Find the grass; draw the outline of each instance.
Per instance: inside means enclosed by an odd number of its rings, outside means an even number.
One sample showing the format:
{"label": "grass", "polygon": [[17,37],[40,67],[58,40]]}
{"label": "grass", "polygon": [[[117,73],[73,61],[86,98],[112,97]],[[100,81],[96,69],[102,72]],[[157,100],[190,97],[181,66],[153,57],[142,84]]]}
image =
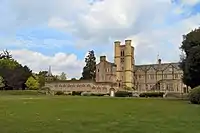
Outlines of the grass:
{"label": "grass", "polygon": [[200,129],[199,122],[200,124],[200,106],[190,104],[186,101],[176,100],[153,99],[119,98],[72,97],[56,96],[27,96],[0,95],[0,133],[190,133],[199,133]]}

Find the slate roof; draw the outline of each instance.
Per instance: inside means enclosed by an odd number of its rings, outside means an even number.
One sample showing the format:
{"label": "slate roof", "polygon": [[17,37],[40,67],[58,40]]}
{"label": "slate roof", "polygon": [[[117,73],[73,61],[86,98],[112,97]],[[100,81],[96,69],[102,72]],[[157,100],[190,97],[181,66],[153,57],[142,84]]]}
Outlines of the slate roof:
{"label": "slate roof", "polygon": [[135,71],[139,70],[146,71],[147,71],[152,68],[156,71],[163,71],[170,67],[172,67],[177,70],[180,70],[179,63],[164,63],[160,64],[153,64],[139,65],[135,65]]}

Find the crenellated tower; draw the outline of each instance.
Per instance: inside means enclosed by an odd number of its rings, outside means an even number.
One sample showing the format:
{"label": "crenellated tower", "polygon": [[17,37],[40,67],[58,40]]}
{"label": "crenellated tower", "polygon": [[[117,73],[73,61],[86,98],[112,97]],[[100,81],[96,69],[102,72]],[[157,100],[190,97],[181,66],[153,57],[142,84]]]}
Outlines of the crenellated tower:
{"label": "crenellated tower", "polygon": [[134,48],[135,47],[131,46],[132,41],[130,40],[125,40],[125,45],[121,45],[121,43],[120,41],[116,41],[114,42],[115,48],[115,52],[114,61],[117,66],[116,71],[116,77],[120,87],[133,87],[133,85],[134,73],[133,75],[135,61],[134,60]]}

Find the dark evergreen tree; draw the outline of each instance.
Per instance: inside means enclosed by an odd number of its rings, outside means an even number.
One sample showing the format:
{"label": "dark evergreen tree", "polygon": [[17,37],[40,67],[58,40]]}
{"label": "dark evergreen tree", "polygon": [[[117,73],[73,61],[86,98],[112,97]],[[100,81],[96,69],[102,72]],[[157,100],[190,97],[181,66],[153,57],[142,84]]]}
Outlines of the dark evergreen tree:
{"label": "dark evergreen tree", "polygon": [[96,58],[93,50],[89,51],[89,52],[86,58],[85,57],[85,61],[86,65],[84,66],[81,79],[88,80],[95,80],[96,74]]}
{"label": "dark evergreen tree", "polygon": [[199,28],[192,31],[186,35],[183,36],[183,40],[181,48],[182,52],[183,50],[183,55],[181,58],[180,66],[183,71],[183,81],[186,85],[191,87],[192,88],[193,88],[200,85],[200,28]]}

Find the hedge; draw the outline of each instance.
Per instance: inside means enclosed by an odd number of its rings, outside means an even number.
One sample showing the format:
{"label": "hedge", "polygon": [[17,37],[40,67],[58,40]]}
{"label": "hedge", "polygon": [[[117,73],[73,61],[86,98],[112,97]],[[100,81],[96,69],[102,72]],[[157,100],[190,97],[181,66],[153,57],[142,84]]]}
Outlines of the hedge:
{"label": "hedge", "polygon": [[115,93],[115,97],[132,97],[132,92],[122,91],[118,91]]}
{"label": "hedge", "polygon": [[80,95],[85,96],[105,96],[109,94],[100,93],[96,93],[88,92],[84,92]]}
{"label": "hedge", "polygon": [[145,92],[147,93],[142,93],[138,96],[143,97],[163,97],[164,93],[165,92]]}
{"label": "hedge", "polygon": [[189,94],[189,99],[191,103],[196,104],[200,104],[200,86],[197,87],[191,90],[191,92]]}
{"label": "hedge", "polygon": [[72,95],[75,96],[81,96],[82,91],[72,91]]}

